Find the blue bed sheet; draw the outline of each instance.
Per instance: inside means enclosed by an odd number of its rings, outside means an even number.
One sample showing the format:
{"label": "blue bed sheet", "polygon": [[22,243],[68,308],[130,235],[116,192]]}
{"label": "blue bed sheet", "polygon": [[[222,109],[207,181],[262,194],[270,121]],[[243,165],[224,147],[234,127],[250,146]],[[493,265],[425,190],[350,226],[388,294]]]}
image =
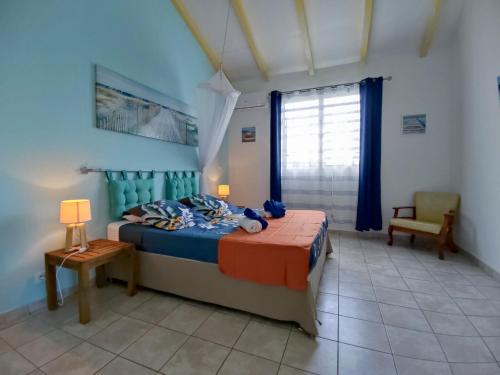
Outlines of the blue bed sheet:
{"label": "blue bed sheet", "polygon": [[[182,229],[175,231],[167,231],[154,227],[130,223],[121,226],[119,232],[120,241],[134,243],[138,250],[148,252],[211,263],[218,264],[218,241],[224,235],[239,229],[230,227],[208,229],[197,226]],[[327,234],[328,223],[326,219],[323,224],[311,247],[309,263],[309,269],[312,270],[316,264],[319,257]]]}

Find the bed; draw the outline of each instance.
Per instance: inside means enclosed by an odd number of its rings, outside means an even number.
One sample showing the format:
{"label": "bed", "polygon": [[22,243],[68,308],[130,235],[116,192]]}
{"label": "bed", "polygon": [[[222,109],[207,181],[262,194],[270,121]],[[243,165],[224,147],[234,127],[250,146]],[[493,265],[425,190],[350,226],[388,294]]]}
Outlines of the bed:
{"label": "bed", "polygon": [[[316,317],[316,298],[326,256],[332,250],[328,235],[324,234],[318,244],[318,250],[310,252],[309,266],[304,288],[293,288],[283,285],[270,285],[228,276],[219,270],[218,243],[221,237],[209,231],[201,231],[191,228],[170,232],[156,228],[143,226],[120,220],[108,224],[108,239],[135,243],[138,249],[139,269],[138,284],[148,288],[170,293],[188,298],[248,312],[277,320],[297,322],[307,332],[317,336]],[[166,199],[176,199],[196,194],[198,190],[198,178],[191,172],[179,171],[166,174]],[[110,276],[117,279],[127,280],[127,264],[116,262],[109,266]],[[231,251],[231,242],[226,242],[226,248]],[[110,189],[115,195],[117,190]],[[241,234],[235,232],[236,237]]]}

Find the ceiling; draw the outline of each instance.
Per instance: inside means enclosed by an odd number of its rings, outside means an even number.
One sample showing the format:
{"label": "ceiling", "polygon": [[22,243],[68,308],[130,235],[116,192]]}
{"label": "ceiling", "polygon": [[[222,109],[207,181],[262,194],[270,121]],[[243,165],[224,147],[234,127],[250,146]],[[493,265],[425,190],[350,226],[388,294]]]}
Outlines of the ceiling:
{"label": "ceiling", "polygon": [[[300,24],[295,0],[240,0],[242,7],[258,52],[267,67],[269,76],[293,72],[308,71],[303,34]],[[305,13],[314,69],[318,69],[360,61],[360,53],[363,37],[363,28],[365,16],[365,0],[305,0]],[[229,78],[234,81],[263,76],[252,53],[236,13],[233,0],[178,0],[182,4],[208,45],[219,59],[223,48],[227,14],[229,13],[227,38],[223,58],[224,69]],[[374,0],[367,59],[373,54],[384,54],[414,52],[415,58],[419,58],[419,49],[428,21],[432,17],[435,0]],[[464,0],[443,0],[442,10],[437,18],[437,26],[432,40],[431,49],[448,45],[454,36]]]}

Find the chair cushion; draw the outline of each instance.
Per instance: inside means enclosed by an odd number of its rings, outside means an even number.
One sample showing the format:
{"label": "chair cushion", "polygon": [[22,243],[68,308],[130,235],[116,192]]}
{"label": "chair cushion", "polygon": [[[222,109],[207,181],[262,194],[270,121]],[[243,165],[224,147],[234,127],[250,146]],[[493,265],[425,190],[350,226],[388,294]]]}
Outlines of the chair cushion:
{"label": "chair cushion", "polygon": [[440,234],[442,225],[436,223],[426,222],[409,219],[393,218],[389,221],[391,225],[424,232],[435,234]]}
{"label": "chair cushion", "polygon": [[417,221],[436,223],[442,225],[444,220],[444,214],[449,212],[451,210],[457,210],[459,202],[459,195],[455,193],[437,192],[416,192],[415,195],[416,217]]}

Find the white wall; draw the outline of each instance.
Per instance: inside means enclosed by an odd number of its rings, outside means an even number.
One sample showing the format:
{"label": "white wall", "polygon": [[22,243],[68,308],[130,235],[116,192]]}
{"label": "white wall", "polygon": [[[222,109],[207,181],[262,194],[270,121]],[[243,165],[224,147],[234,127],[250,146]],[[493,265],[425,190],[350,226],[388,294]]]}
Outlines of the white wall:
{"label": "white wall", "polygon": [[[355,81],[371,76],[393,76],[393,81],[384,83],[382,129],[382,206],[385,226],[392,214],[391,206],[411,203],[412,193],[417,190],[453,191],[451,169],[452,147],[451,135],[457,131],[454,111],[456,103],[450,84],[455,77],[451,50],[446,49],[436,51],[432,50],[426,59],[418,58],[417,52],[407,55],[383,56],[370,56],[367,65],[351,64],[317,71],[315,76],[310,77],[305,73],[277,76],[269,82],[258,80],[235,82],[235,87],[243,92],[261,92],[265,95],[272,90],[286,90]],[[260,206],[269,195],[269,108],[236,111],[230,124],[229,133],[229,180],[232,191],[231,199],[238,203],[253,206]],[[426,112],[428,124],[427,135],[401,135],[401,119],[403,114],[417,114]],[[241,127],[257,126],[257,143],[241,143]]]}
{"label": "white wall", "polygon": [[458,59],[460,63],[458,79],[461,96],[461,131],[455,169],[454,180],[462,197],[460,219],[457,232],[459,245],[474,253],[478,258],[500,273],[500,236],[498,228],[500,221],[500,99],[497,79],[500,75],[500,0],[482,0],[479,5],[471,1],[465,3],[458,36]]}

